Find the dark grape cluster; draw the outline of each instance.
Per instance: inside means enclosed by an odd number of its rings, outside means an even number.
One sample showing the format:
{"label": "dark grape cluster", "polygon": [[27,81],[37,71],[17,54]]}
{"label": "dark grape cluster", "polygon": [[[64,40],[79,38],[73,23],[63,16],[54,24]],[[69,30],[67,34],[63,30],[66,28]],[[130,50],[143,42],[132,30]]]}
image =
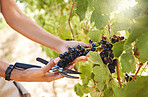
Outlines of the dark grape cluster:
{"label": "dark grape cluster", "polygon": [[125,79],[127,82],[130,81],[132,81],[132,76],[130,76],[127,74],[126,73]]}
{"label": "dark grape cluster", "polygon": [[64,53],[59,55],[60,60],[57,65],[60,67],[64,68],[70,65],[71,65],[72,62],[78,57],[82,56],[86,56],[89,51],[91,51],[89,49],[87,50],[86,48],[79,45],[75,48],[73,48],[69,47],[68,50],[69,51],[64,52]]}
{"label": "dark grape cluster", "polygon": [[118,42],[125,39],[124,38],[123,36],[119,37],[121,36],[112,35],[114,36],[111,38],[111,42],[110,44],[107,40],[107,37],[103,36],[102,39],[98,44],[101,46],[102,50],[100,54],[100,56],[104,64],[108,65],[108,67],[111,73],[114,73],[115,71],[115,67],[117,64],[117,59],[114,58],[113,52],[112,48],[114,43]]}
{"label": "dark grape cluster", "polygon": [[62,68],[64,68],[70,65],[71,65],[72,62],[78,57],[82,56],[86,56],[89,52],[90,51],[97,51],[101,49],[101,51],[100,55],[102,60],[104,64],[108,65],[108,67],[111,73],[114,73],[115,71],[115,67],[117,64],[117,59],[115,59],[113,54],[112,51],[113,53],[112,49],[113,45],[111,44],[113,44],[124,39],[124,37],[121,37],[114,35],[113,36],[111,39],[111,43],[110,43],[107,41],[107,37],[103,36],[101,41],[99,42],[98,43],[98,44],[92,42],[94,41],[90,40],[89,39],[89,43],[92,45],[89,47],[83,47],[79,45],[75,48],[73,48],[69,47],[68,50],[69,51],[63,52],[65,53],[59,55],[60,60],[59,61],[57,65]]}

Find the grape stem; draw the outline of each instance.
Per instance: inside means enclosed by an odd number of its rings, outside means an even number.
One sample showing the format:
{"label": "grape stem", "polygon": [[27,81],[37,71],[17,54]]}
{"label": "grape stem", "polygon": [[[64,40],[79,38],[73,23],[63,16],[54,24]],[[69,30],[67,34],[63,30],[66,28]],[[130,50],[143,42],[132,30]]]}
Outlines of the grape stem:
{"label": "grape stem", "polygon": [[141,75],[145,69],[148,65],[148,61],[147,63],[142,70],[140,74],[140,77]]}
{"label": "grape stem", "polygon": [[119,83],[120,87],[121,88],[122,88],[121,81],[120,81],[119,68],[119,63],[117,58],[117,79]]}
{"label": "grape stem", "polygon": [[138,73],[143,65],[143,63],[138,64],[140,65],[135,75],[132,80],[133,81],[134,81]]}
{"label": "grape stem", "polygon": [[74,33],[70,23],[70,20],[73,8],[75,4],[75,2],[73,2],[70,12],[68,22],[72,35],[72,36],[74,40]]}

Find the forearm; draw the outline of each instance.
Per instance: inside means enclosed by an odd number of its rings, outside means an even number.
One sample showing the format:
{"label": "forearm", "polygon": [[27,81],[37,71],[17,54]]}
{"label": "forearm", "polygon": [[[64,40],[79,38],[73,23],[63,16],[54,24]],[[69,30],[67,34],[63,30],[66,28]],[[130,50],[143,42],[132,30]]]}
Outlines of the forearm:
{"label": "forearm", "polygon": [[0,60],[0,75],[1,77],[5,77],[5,72],[6,70],[9,65],[9,64],[6,63]]}
{"label": "forearm", "polygon": [[[38,25],[22,13],[17,6],[14,0],[1,0],[2,6],[2,13],[4,17],[5,18],[7,23],[15,30],[21,34],[34,41],[41,44],[58,52],[62,52],[60,50],[65,47],[66,48],[65,42],[62,40],[56,37],[43,29]],[[9,6],[6,6],[7,5]]]}
{"label": "forearm", "polygon": [[[21,79],[23,78],[21,78],[22,76],[22,71],[15,69],[13,69],[13,71],[11,73],[10,79],[16,80]],[[5,72],[8,67],[10,64],[7,63],[0,60],[0,77],[5,77]]]}

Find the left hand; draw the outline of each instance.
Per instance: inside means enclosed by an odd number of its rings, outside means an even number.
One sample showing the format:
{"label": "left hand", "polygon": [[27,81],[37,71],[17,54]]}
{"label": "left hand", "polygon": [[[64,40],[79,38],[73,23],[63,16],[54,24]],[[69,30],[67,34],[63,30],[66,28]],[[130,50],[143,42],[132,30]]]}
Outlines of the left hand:
{"label": "left hand", "polygon": [[[50,82],[64,77],[59,73],[55,73],[47,72],[55,65],[56,65],[57,62],[55,63],[55,59],[52,59],[51,57],[51,59],[47,65],[48,66],[46,66],[42,68],[31,68],[21,71],[22,70],[13,69],[11,76],[11,79],[16,81],[27,82]],[[70,65],[70,66],[66,68],[71,69],[73,68],[73,65]]]}
{"label": "left hand", "polygon": [[61,53],[63,53],[68,50],[69,47],[73,47],[71,48],[76,47],[79,45],[89,47],[90,45],[90,44],[77,41],[63,41],[65,42],[65,46],[64,46],[60,49]]}

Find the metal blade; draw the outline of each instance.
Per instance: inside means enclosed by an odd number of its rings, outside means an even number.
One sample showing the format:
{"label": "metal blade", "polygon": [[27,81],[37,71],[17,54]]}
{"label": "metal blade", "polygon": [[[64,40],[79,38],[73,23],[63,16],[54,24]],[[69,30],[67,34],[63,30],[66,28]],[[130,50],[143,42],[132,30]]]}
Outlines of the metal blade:
{"label": "metal blade", "polygon": [[64,73],[75,74],[82,74],[82,73],[72,70],[68,69],[64,69],[63,71]]}
{"label": "metal blade", "polygon": [[65,77],[70,78],[79,79],[79,77],[68,75],[66,73],[62,72],[59,73]]}

